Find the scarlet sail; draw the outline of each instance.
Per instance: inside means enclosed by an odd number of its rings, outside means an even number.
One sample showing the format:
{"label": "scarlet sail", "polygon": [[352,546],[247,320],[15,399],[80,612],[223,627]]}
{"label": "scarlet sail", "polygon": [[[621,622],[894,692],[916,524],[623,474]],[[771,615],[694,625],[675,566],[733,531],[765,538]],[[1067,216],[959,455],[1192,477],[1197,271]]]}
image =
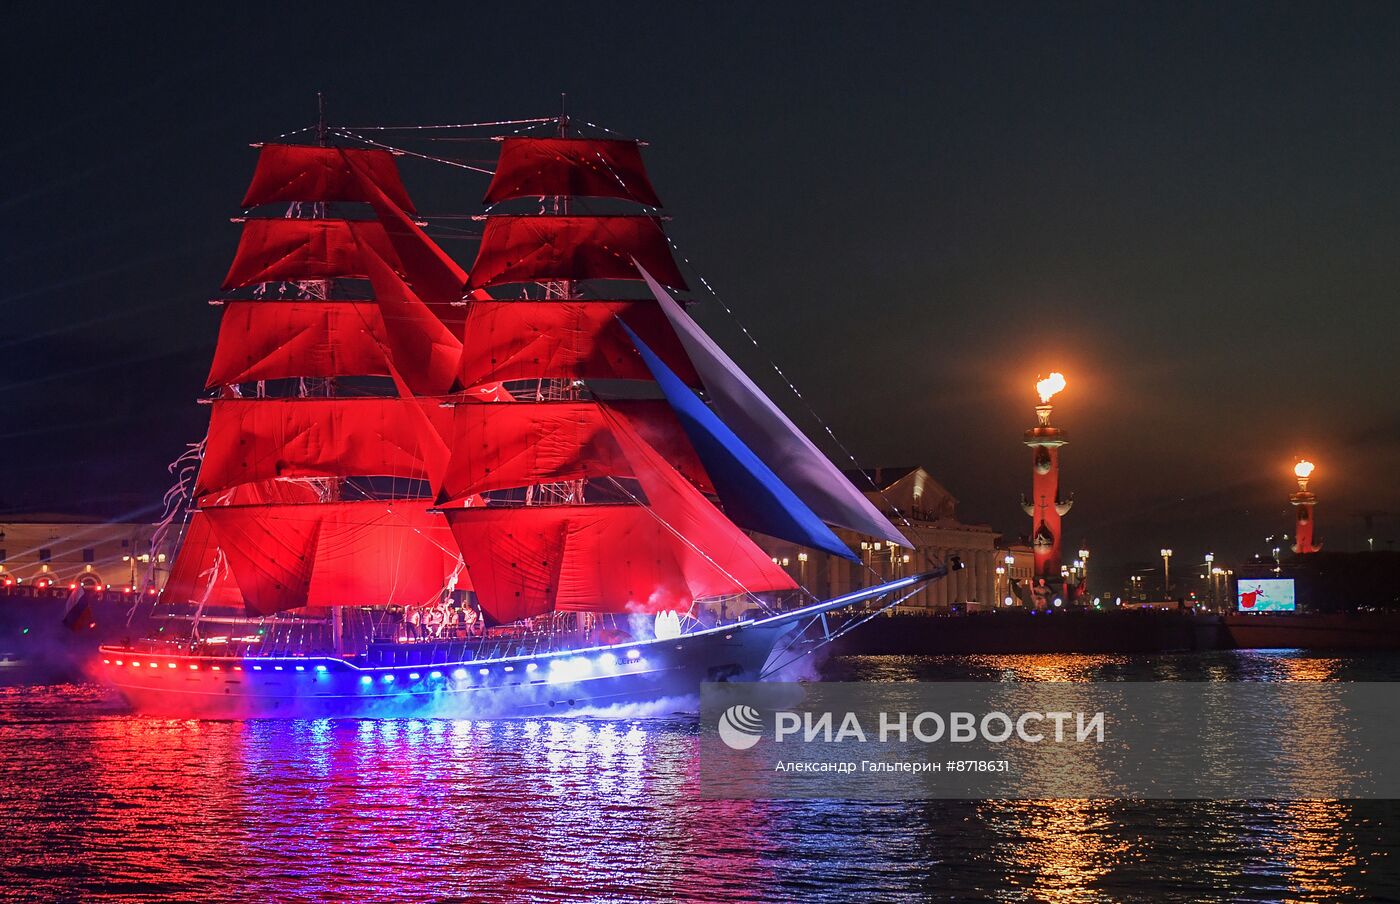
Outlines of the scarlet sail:
{"label": "scarlet sail", "polygon": [[605,405],[602,410],[624,455],[629,459],[651,510],[668,528],[675,541],[675,551],[694,597],[793,589],[796,583],[741,530],[681,475],[656,448],[644,439],[613,406]]}
{"label": "scarlet sail", "polygon": [[506,380],[529,379],[603,379],[652,380],[652,376],[617,320],[624,319],[683,380],[699,386],[698,378],[669,323],[653,302],[567,300],[539,302],[509,301],[471,301],[464,331],[470,339],[461,357],[460,383],[467,387]]}
{"label": "scarlet sail", "polygon": [[367,255],[376,255],[398,272],[402,273],[402,265],[382,226],[378,222],[335,219],[308,219],[279,218],[247,220],[232,264],[222,286],[226,290],[271,281],[321,280],[345,277],[365,278],[368,274]]}
{"label": "scarlet sail", "polygon": [[438,395],[447,393],[453,388],[462,352],[462,343],[413,291],[383,261],[373,258],[368,261],[370,278],[385,325],[386,345],[391,349],[394,369],[413,393],[419,395]]}
{"label": "scarlet sail", "polygon": [[691,597],[681,568],[674,555],[668,531],[644,507],[629,505],[573,505],[514,508],[448,509],[445,514],[463,554],[480,606],[495,622],[506,623],[555,611],[649,612],[688,607]]}
{"label": "scarlet sail", "polygon": [[[237,485],[274,478],[380,476],[427,480],[431,477],[429,462],[434,443],[410,407],[419,404],[410,400],[374,398],[301,398],[293,399],[216,399],[204,456],[195,490],[198,497]],[[445,419],[435,405],[427,409],[429,419]]]}
{"label": "scarlet sail", "polygon": [[[597,403],[582,401],[508,404],[482,403],[459,404],[455,409],[450,444],[452,452],[438,501],[458,500],[488,491],[590,477],[635,477],[635,470],[614,437],[613,429]],[[616,404],[630,422],[654,442],[671,465],[706,491],[712,491],[709,479],[665,402],[635,401]]]}
{"label": "scarlet sail", "polygon": [[220,557],[217,543],[207,514],[197,510],[190,517],[180,548],[162,591],[164,600],[175,602],[201,601],[213,606],[237,606],[242,604],[242,596],[226,560]]}
{"label": "scarlet sail", "polygon": [[294,377],[380,376],[389,374],[384,348],[384,325],[378,306],[372,302],[333,301],[257,302],[233,301],[225,304],[211,369],[206,382],[206,387]]}
{"label": "scarlet sail", "polygon": [[[397,203],[379,187],[372,177],[348,151],[342,151],[346,164],[354,173],[366,198],[371,204],[401,264],[393,267],[395,271],[405,276],[418,295],[441,320],[455,330],[460,324],[460,318],[451,308],[463,295],[467,276],[458,266],[406,213],[412,209]],[[389,257],[383,257],[387,263],[394,263]]]}
{"label": "scarlet sail", "polygon": [[637,141],[606,139],[513,137],[503,140],[495,174],[482,203],[490,205],[514,198],[548,196],[584,196],[617,198],[655,207],[662,206],[645,170]]}
{"label": "scarlet sail", "polygon": [[672,257],[659,218],[646,216],[497,216],[488,219],[476,260],[470,272],[467,285],[470,290],[502,284],[555,280],[613,279],[640,280],[634,260],[664,284],[679,289],[688,288]]}
{"label": "scarlet sail", "polygon": [[300,505],[223,506],[205,509],[220,547],[224,550],[248,611],[264,615],[306,606],[421,604],[437,599],[458,561],[453,538],[441,517],[426,510],[427,500],[367,501]]}
{"label": "scarlet sail", "polygon": [[241,206],[246,209],[268,203],[308,201],[335,202],[367,202],[371,200],[347,161],[352,161],[376,187],[403,209],[412,213],[413,205],[401,180],[392,155],[387,151],[372,149],[347,149],[300,145],[266,144],[261,147],[255,172]]}

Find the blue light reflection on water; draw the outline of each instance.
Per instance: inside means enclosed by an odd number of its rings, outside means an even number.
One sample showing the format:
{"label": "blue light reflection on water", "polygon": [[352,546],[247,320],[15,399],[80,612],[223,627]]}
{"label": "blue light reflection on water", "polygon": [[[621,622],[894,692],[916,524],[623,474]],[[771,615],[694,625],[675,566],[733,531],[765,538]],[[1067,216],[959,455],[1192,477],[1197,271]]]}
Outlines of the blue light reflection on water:
{"label": "blue light reflection on water", "polygon": [[[561,895],[619,900],[843,898],[862,893],[892,899],[995,897],[1066,901],[1120,899],[1236,900],[1400,895],[1400,804],[1392,802],[1038,802],[948,801],[901,803],[701,801],[694,778],[698,728],[692,718],[606,721],[520,720],[387,720],[204,722],[131,718],[93,687],[0,690],[0,887],[41,899],[413,900]],[[1389,657],[1335,658],[1295,653],[1234,653],[1152,657],[1016,656],[845,659],[830,664],[829,677],[874,680],[1106,680],[1383,680],[1400,678]]]}

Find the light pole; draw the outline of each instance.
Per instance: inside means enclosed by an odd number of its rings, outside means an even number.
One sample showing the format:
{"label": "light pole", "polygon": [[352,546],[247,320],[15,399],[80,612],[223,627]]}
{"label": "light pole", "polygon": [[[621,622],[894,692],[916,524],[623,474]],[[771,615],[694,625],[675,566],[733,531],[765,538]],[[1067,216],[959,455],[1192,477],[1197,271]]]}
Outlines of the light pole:
{"label": "light pole", "polygon": [[1204,557],[1206,576],[1210,579],[1211,597],[1211,602],[1212,608],[1217,608],[1217,603],[1215,581],[1213,575],[1213,563],[1215,558],[1213,552],[1207,552]]}
{"label": "light pole", "polygon": [[1167,598],[1170,599],[1170,574],[1169,567],[1170,559],[1173,554],[1173,550],[1169,548],[1162,548],[1159,553],[1163,559],[1164,565],[1164,592]]}
{"label": "light pole", "polygon": [[806,576],[805,572],[809,555],[805,552],[798,552],[797,557],[799,562],[800,576],[800,583],[804,586],[806,586]]}

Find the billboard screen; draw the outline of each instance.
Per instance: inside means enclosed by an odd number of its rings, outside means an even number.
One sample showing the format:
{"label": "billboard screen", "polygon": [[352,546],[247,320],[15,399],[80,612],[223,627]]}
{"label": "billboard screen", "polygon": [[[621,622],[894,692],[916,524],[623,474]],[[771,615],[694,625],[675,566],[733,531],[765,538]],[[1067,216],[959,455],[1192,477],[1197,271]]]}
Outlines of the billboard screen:
{"label": "billboard screen", "polygon": [[1239,579],[1237,586],[1237,609],[1243,612],[1292,612],[1296,607],[1294,579]]}

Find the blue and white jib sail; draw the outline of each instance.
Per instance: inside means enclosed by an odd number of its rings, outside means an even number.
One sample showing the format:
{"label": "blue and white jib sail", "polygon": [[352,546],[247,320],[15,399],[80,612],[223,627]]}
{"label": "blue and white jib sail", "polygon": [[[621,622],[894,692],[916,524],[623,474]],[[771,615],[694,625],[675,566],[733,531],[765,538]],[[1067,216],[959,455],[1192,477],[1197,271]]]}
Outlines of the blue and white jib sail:
{"label": "blue and white jib sail", "polygon": [[[640,263],[633,261],[673,327],[704,385],[713,413],[672,373],[669,384],[656,369],[666,367],[634,337],[640,351],[689,431],[704,459],[703,441],[714,449],[725,449],[735,461],[725,464],[703,460],[718,484],[717,472],[733,475],[757,462],[760,467],[749,480],[769,491],[751,498],[741,493],[721,494],[728,512],[734,512],[736,521],[783,539],[853,557],[829,529],[824,534],[810,525],[823,522],[908,548],[913,546],[893,525],[792,422],[685,311],[671,295]],[[772,529],[786,518],[790,525],[782,531]],[[715,434],[713,439],[696,438],[695,432]],[[844,552],[833,549],[833,540]]]}

